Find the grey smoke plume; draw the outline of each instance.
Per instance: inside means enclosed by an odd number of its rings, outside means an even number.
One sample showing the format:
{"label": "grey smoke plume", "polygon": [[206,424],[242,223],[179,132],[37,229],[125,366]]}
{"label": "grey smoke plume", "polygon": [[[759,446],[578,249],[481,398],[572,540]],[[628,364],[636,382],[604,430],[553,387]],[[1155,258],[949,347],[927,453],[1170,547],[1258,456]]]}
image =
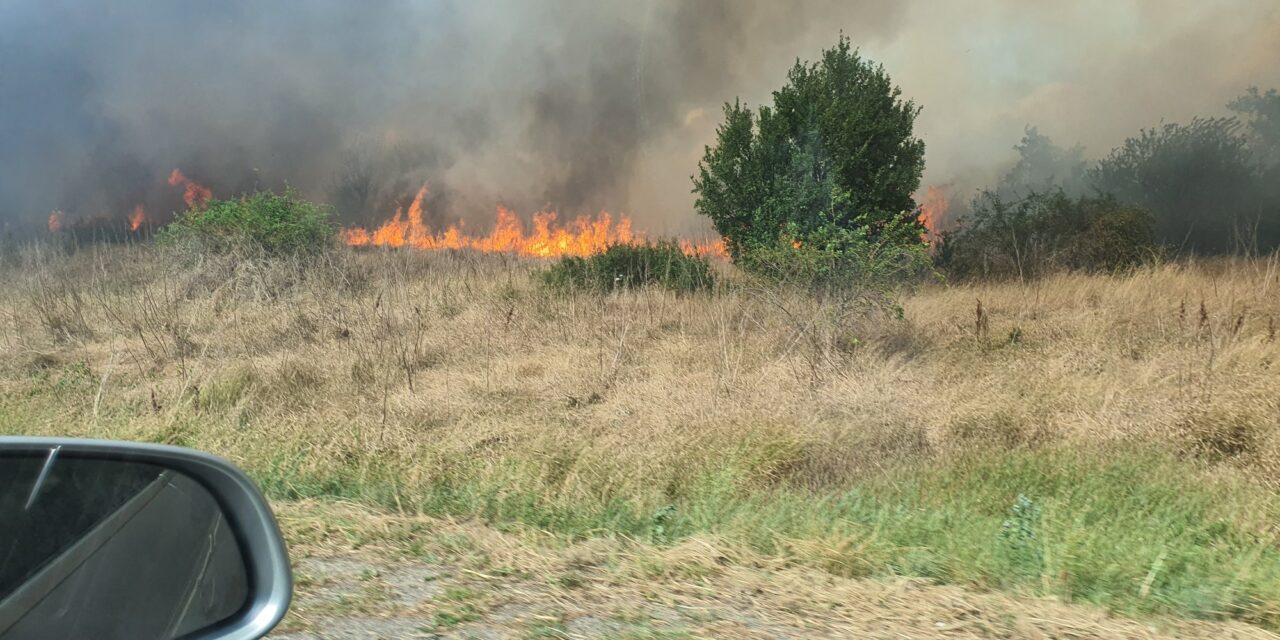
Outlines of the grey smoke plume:
{"label": "grey smoke plume", "polygon": [[164,182],[173,167],[224,195],[291,184],[310,197],[333,202],[350,222],[370,222],[385,216],[425,182],[432,190],[428,210],[436,222],[463,218],[482,225],[500,202],[525,213],[548,206],[569,214],[624,210],[652,233],[676,233],[698,228],[688,179],[719,121],[721,104],[738,96],[755,105],[767,99],[796,58],[813,59],[843,31],[925,108],[917,129],[928,145],[927,183],[979,184],[1007,168],[1025,125],[1032,123],[1064,145],[1082,144],[1096,156],[1145,125],[1225,112],[1225,103],[1251,85],[1280,86],[1280,6],[1255,0],[1040,3],[998,0],[968,2],[655,0],[474,1],[140,2],[85,3],[65,0],[9,0],[0,5],[0,223],[40,225],[53,208],[70,217],[123,216],[140,202],[158,217],[181,207],[180,192]]}

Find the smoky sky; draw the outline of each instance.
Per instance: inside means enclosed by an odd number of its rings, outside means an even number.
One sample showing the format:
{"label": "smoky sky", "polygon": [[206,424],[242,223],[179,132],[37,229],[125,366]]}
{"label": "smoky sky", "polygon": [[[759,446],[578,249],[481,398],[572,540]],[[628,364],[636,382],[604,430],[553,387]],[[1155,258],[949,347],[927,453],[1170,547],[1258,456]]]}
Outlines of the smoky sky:
{"label": "smoky sky", "polygon": [[524,213],[550,207],[565,213],[628,212],[641,228],[660,234],[698,228],[689,181],[704,146],[713,140],[722,103],[738,97],[753,105],[767,100],[796,58],[812,59],[844,33],[924,108],[916,132],[927,142],[927,183],[978,184],[1007,166],[1024,125],[1032,124],[1064,145],[1082,144],[1097,156],[1143,126],[1223,113],[1226,102],[1252,85],[1280,87],[1280,4],[1253,0],[1035,3],[1001,0],[963,2],[658,0],[274,2],[72,2],[60,0],[0,1],[0,218],[6,226],[40,222],[55,208],[73,218],[126,215],[137,203],[159,218],[181,207],[181,194],[164,181],[174,167],[223,195],[288,185],[335,206],[347,221],[369,223],[387,215],[424,183],[430,188],[429,215],[436,221],[463,219],[482,225],[500,203]]}

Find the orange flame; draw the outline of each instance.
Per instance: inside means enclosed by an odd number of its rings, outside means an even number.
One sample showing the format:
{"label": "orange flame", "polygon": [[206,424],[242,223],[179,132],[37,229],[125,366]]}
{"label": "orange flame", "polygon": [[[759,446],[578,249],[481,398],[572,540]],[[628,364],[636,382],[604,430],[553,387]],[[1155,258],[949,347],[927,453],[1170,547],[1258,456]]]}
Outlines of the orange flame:
{"label": "orange flame", "polygon": [[184,200],[189,208],[202,208],[212,197],[212,190],[186,177],[179,169],[174,168],[169,176],[168,183],[173,186],[183,185],[184,189]]}
{"label": "orange flame", "polygon": [[130,231],[137,232],[145,221],[145,212],[142,205],[136,205],[129,217],[129,223]]}
{"label": "orange flame", "polygon": [[65,215],[61,210],[53,210],[50,214],[48,220],[48,230],[52,233],[57,233],[63,228]]}
{"label": "orange flame", "polygon": [[[643,244],[646,238],[633,230],[631,219],[623,214],[615,218],[605,211],[595,216],[580,216],[564,224],[557,222],[557,212],[540,212],[533,215],[531,231],[527,233],[515,213],[504,207],[497,207],[497,219],[492,232],[483,236],[470,235],[456,222],[439,233],[433,232],[423,220],[423,200],[429,190],[424,186],[418,192],[406,212],[398,208],[393,218],[372,231],[362,228],[349,228],[341,231],[340,238],[350,246],[410,247],[429,250],[452,249],[470,249],[485,252],[497,252],[536,257],[585,256],[600,252],[615,244]],[[727,256],[722,241],[697,243],[682,242],[682,247],[689,255],[712,256]]]}
{"label": "orange flame", "polygon": [[703,258],[729,259],[729,256],[726,244],[723,238],[718,238],[713,240],[693,241],[682,239],[678,242],[681,249],[686,255]]}
{"label": "orange flame", "polygon": [[941,224],[947,212],[949,205],[949,199],[943,187],[937,186],[929,186],[922,201],[919,219],[926,229],[925,239],[932,239],[937,238],[941,229]]}

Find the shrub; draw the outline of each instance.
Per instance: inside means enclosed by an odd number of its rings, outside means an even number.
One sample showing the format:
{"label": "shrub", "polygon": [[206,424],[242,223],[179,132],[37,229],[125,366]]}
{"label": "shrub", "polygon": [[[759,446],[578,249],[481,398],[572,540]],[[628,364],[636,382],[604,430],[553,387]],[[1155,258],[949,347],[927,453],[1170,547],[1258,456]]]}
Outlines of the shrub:
{"label": "shrub", "polygon": [[554,287],[603,291],[656,284],[677,291],[691,291],[712,287],[713,277],[708,262],[701,258],[686,255],[674,242],[661,242],[654,244],[618,244],[610,246],[603,252],[586,257],[564,257],[542,275],[544,282]]}
{"label": "shrub", "polygon": [[1253,243],[1266,250],[1274,248],[1280,240],[1277,212],[1261,197],[1266,188],[1249,149],[1249,142],[1237,118],[1196,118],[1188,125],[1166,124],[1157,129],[1144,130],[1114,150],[1090,171],[1090,181],[1098,190],[1154,212],[1156,239],[1176,249],[1208,254],[1229,253]]}
{"label": "shrub", "polygon": [[819,295],[854,292],[888,294],[900,281],[926,271],[928,263],[925,246],[919,243],[903,244],[875,240],[865,228],[843,229],[832,226],[819,233],[811,234],[807,242],[784,237],[771,246],[759,246],[743,254],[739,261],[744,268],[782,283],[807,289]]}
{"label": "shrub", "polygon": [[211,200],[202,208],[193,208],[179,214],[173,222],[161,231],[159,240],[168,244],[197,245],[204,250],[220,253],[246,249],[256,249],[272,255],[316,254],[331,246],[334,236],[331,212],[327,208],[303,199],[292,189],[282,194],[260,192],[230,200]]}
{"label": "shrub", "polygon": [[764,263],[750,254],[760,251],[769,252],[787,240],[821,246],[823,251],[842,253],[880,247],[898,247],[921,244],[922,229],[912,194],[918,189],[924,165],[924,143],[913,135],[914,121],[920,110],[912,101],[900,99],[901,93],[881,67],[861,58],[844,37],[816,63],[796,63],[789,73],[787,84],[773,94],[773,107],[763,106],[756,112],[738,102],[725,105],[725,120],[718,130],[715,146],[708,147],[693,179],[697,211],[709,218],[723,238],[734,260],[750,268]]}
{"label": "shrub", "polygon": [[1147,210],[1123,203],[1110,196],[1073,198],[1059,191],[1052,193],[1035,193],[1011,203],[988,191],[973,202],[971,217],[961,220],[957,228],[943,234],[936,257],[938,265],[956,277],[1032,277],[1057,269],[1096,271],[1112,271],[1140,264],[1159,254],[1153,233],[1154,217]]}

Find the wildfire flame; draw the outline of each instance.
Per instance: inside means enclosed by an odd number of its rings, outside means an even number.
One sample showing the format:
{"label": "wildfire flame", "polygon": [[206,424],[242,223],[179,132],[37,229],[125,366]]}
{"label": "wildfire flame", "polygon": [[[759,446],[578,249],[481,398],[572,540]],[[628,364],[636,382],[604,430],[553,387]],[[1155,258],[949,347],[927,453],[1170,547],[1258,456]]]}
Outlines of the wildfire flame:
{"label": "wildfire flame", "polygon": [[168,183],[173,186],[183,185],[184,189],[184,201],[189,208],[201,208],[212,196],[212,190],[186,177],[179,169],[174,168],[168,178]]}
{"label": "wildfire flame", "polygon": [[[532,231],[527,233],[515,213],[504,207],[497,207],[497,219],[492,231],[484,236],[471,235],[456,223],[439,232],[432,231],[423,219],[423,200],[429,190],[424,186],[417,193],[406,212],[398,208],[393,218],[372,231],[362,228],[342,229],[340,237],[346,244],[354,246],[405,247],[429,250],[452,249],[470,249],[485,252],[497,252],[536,257],[586,256],[600,252],[615,244],[643,244],[646,238],[633,230],[631,219],[623,214],[616,218],[605,211],[595,216],[581,216],[561,225],[556,212],[539,212],[532,217]],[[727,255],[722,241],[697,243],[685,241],[680,244],[687,254],[711,257]]]}
{"label": "wildfire flame", "polygon": [[145,212],[142,205],[136,205],[129,217],[129,224],[130,230],[135,232],[139,230],[145,221]]}
{"label": "wildfire flame", "polygon": [[[494,228],[486,235],[472,235],[458,222],[439,232],[433,231],[423,220],[423,201],[429,190],[424,185],[416,194],[407,210],[399,207],[392,218],[373,230],[355,227],[340,230],[339,237],[347,245],[361,247],[406,247],[428,250],[462,249],[536,257],[590,256],[616,244],[639,245],[649,242],[645,235],[633,230],[632,221],[627,215],[614,216],[606,212],[591,216],[580,216],[565,223],[559,222],[557,212],[538,212],[532,217],[532,229],[527,232],[517,215],[506,207],[498,207]],[[212,197],[212,190],[192,180],[175,167],[167,178],[169,185],[183,187],[184,200],[190,208],[202,208]],[[677,244],[685,254],[698,257],[728,259],[728,252],[723,239],[696,241],[681,239]],[[144,206],[138,203],[128,217],[129,231],[138,232],[147,221]],[[48,231],[56,233],[65,227],[65,214],[55,209],[48,218]]]}
{"label": "wildfire flame", "polygon": [[921,204],[920,220],[926,229],[926,239],[934,239],[939,236],[941,223],[949,207],[949,200],[944,188],[937,186],[929,186]]}
{"label": "wildfire flame", "polygon": [[679,245],[683,253],[690,256],[705,258],[728,259],[729,256],[727,247],[723,238],[712,240],[693,241],[683,239],[679,240]]}

